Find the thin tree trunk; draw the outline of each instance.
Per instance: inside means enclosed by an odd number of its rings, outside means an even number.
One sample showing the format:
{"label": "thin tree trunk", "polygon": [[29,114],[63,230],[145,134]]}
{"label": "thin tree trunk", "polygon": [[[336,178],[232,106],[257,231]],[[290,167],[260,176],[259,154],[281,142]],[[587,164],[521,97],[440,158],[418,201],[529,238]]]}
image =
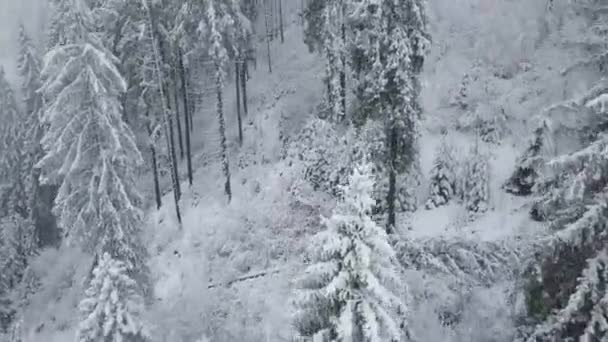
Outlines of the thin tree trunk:
{"label": "thin tree trunk", "polygon": [[278,0],[279,2],[279,25],[280,33],[281,43],[284,43],[284,32],[283,19],[282,4],[282,0]]}
{"label": "thin tree trunk", "polygon": [[[149,34],[149,38],[152,44],[155,66],[155,72],[157,79],[163,113],[165,133],[166,138],[169,151],[173,150],[173,156],[175,155],[175,151],[172,139],[171,119],[171,115],[168,108],[164,93],[162,76],[161,71],[161,63],[156,39],[151,31],[155,31],[154,23],[151,9],[148,5],[147,0],[142,0],[144,7],[147,11],[150,27]],[[174,195],[176,214],[179,223],[181,224],[181,214],[179,204],[179,200],[181,195],[179,189],[179,181],[176,169],[176,158],[171,158],[172,165],[171,170],[172,182]]]}
{"label": "thin tree trunk", "polygon": [[267,47],[268,63],[269,73],[272,73],[271,55],[270,46],[270,41],[272,37],[272,33],[269,30],[269,15],[268,11],[267,0],[265,0],[264,3],[265,21],[265,25],[267,41]]}
{"label": "thin tree trunk", "polygon": [[[341,87],[340,91],[342,112],[341,113],[342,117],[338,120],[343,120],[346,116],[346,59],[345,54],[342,50],[340,53],[341,62],[340,81],[340,87]],[[344,9],[342,5],[342,18],[341,31],[342,44],[345,44],[346,40],[346,32],[344,20]]]}
{"label": "thin tree trunk", "polygon": [[177,68],[173,68],[174,81],[173,94],[175,111],[175,120],[177,128],[179,146],[180,154],[180,159],[183,160],[184,158],[184,152],[183,135],[180,117],[179,102],[178,97],[179,99],[178,84],[179,84]]}
{"label": "thin tree trunk", "polygon": [[230,173],[229,162],[227,152],[227,145],[225,129],[225,121],[223,111],[223,105],[222,90],[221,81],[218,76],[216,80],[217,112],[219,124],[220,142],[222,162],[222,166],[225,177],[225,187],[224,189],[230,203],[232,196],[230,178]]}
{"label": "thin tree trunk", "polygon": [[239,80],[241,71],[239,70],[241,69],[239,65],[240,62],[237,60],[235,63],[235,78],[236,98],[237,120],[238,124],[239,144],[241,147],[243,143],[243,131],[242,127],[241,106],[240,87]]}
{"label": "thin tree trunk", "polygon": [[178,65],[180,74],[183,106],[184,110],[185,134],[186,155],[187,163],[187,168],[189,184],[193,186],[193,172],[192,168],[191,147],[191,141],[190,137],[191,127],[191,122],[190,107],[187,82],[186,75],[183,58],[183,53],[181,49],[182,48],[178,48]]}
{"label": "thin tree trunk", "polygon": [[247,80],[246,78],[248,67],[246,60],[243,64],[243,70],[241,70],[241,80],[240,80],[242,91],[242,99],[244,112],[244,116],[247,117],[248,115],[247,84]]}
{"label": "thin tree trunk", "polygon": [[[153,177],[153,181],[155,193],[155,197],[157,208],[159,210],[162,206],[162,196],[160,188],[159,176],[158,171],[158,165],[156,149],[154,142],[154,135],[153,137],[154,132],[150,123],[148,123],[147,128],[148,135],[150,140],[150,145],[149,145],[151,156],[151,160]],[[145,115],[148,120],[150,115],[149,112],[149,107],[146,111]]]}
{"label": "thin tree trunk", "polygon": [[388,180],[387,207],[388,214],[387,225],[386,229],[388,234],[393,233],[395,227],[396,219],[395,207],[396,191],[396,173],[395,169],[396,149],[396,130],[394,126],[392,121],[391,124],[388,128],[388,146],[389,150],[388,173],[389,171]]}

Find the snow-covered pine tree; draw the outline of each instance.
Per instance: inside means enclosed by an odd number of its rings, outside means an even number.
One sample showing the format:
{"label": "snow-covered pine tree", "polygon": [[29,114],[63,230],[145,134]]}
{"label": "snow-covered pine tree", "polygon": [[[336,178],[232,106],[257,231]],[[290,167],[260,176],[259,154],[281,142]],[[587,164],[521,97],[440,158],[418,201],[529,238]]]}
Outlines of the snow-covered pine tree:
{"label": "snow-covered pine tree", "polygon": [[25,123],[18,107],[13,90],[5,77],[4,70],[0,67],[0,122],[2,122],[2,126],[0,126],[0,217],[9,215],[15,212],[24,217],[28,216],[28,204],[26,190],[24,180],[22,174],[24,162],[25,136]]}
{"label": "snow-covered pine tree", "polygon": [[122,119],[120,96],[125,90],[125,82],[115,66],[116,58],[102,46],[95,34],[91,32],[91,19],[89,11],[82,1],[75,1],[64,16],[73,20],[67,22],[66,32],[71,32],[64,44],[55,47],[47,53],[42,73],[44,80],[41,90],[47,102],[43,115],[43,121],[48,127],[42,142],[46,154],[38,164],[47,182],[61,184],[55,203],[55,210],[60,223],[70,241],[90,251],[107,251],[114,257],[125,261],[130,271],[139,272],[145,269],[145,250],[141,243],[139,234],[142,222],[142,200],[135,187],[135,171],[143,161],[131,130]]}
{"label": "snow-covered pine tree", "polygon": [[28,204],[29,216],[34,222],[38,222],[39,212],[38,208],[40,200],[39,193],[39,182],[40,170],[35,168],[35,164],[42,158],[43,152],[41,144],[41,140],[43,135],[43,128],[40,120],[40,116],[42,108],[42,97],[38,91],[41,85],[41,62],[38,54],[31,40],[25,31],[25,27],[21,23],[20,27],[19,38],[20,48],[17,62],[18,70],[22,80],[21,90],[23,95],[24,105],[24,116],[22,119],[23,152],[22,165],[22,175],[28,199]]}
{"label": "snow-covered pine tree", "polygon": [[[369,162],[361,162],[354,170],[331,217],[324,220],[325,230],[314,236],[314,263],[309,266],[300,282],[300,288],[295,302],[299,310],[295,318],[295,323],[302,336],[312,336],[321,331],[328,329],[332,341],[406,341],[410,339],[406,315],[406,308],[402,296],[406,296],[407,290],[401,279],[394,251],[389,243],[386,231],[373,221],[370,216],[375,200],[370,196],[375,186],[370,174],[372,166]],[[404,293],[396,292],[397,288]]]}
{"label": "snow-covered pine tree", "polygon": [[524,152],[519,158],[514,172],[503,186],[504,190],[509,193],[520,196],[528,196],[532,194],[534,186],[541,175],[541,169],[545,161],[543,154],[543,150],[546,144],[546,138],[548,128],[544,121],[541,125],[534,130],[534,137]]}
{"label": "snow-covered pine tree", "polygon": [[400,195],[412,195],[414,191],[401,189],[403,182],[397,180],[408,174],[409,179],[415,175],[418,162],[418,124],[421,114],[419,98],[421,88],[418,77],[421,72],[428,45],[428,36],[425,11],[425,0],[391,1],[362,0],[350,4],[349,19],[349,28],[354,34],[351,62],[356,86],[356,96],[359,101],[359,109],[354,115],[354,122],[361,126],[369,119],[382,121],[385,126],[385,152],[382,160],[373,161],[382,166],[388,180],[386,197],[387,230],[395,226],[396,203],[416,203],[411,199],[399,199]]}
{"label": "snow-covered pine tree", "polygon": [[216,111],[218,116],[222,168],[225,178],[224,190],[230,202],[232,196],[232,192],[230,180],[230,173],[224,113],[223,94],[225,79],[225,69],[228,57],[222,32],[230,28],[234,22],[222,7],[212,1],[208,1],[207,16],[210,39],[209,55],[213,61],[215,70]]}
{"label": "snow-covered pine tree", "polygon": [[430,209],[445,205],[452,199],[455,194],[456,190],[455,159],[454,161],[453,153],[444,136],[436,152],[430,177],[430,189],[429,197],[426,203],[426,208]]}
{"label": "snow-covered pine tree", "polygon": [[490,178],[488,156],[480,150],[478,142],[471,149],[465,166],[465,170],[463,186],[463,198],[466,209],[472,213],[481,213],[486,212],[489,208],[489,176]]}
{"label": "snow-covered pine tree", "polygon": [[137,342],[145,342],[150,340],[142,319],[143,307],[143,299],[138,293],[138,287],[136,283],[128,274],[127,266],[123,262],[113,259],[108,253],[104,253],[100,258],[97,265],[93,271],[93,277],[83,299],[80,303],[79,307],[82,318],[78,329],[77,342],[118,342],[122,341]]}
{"label": "snow-covered pine tree", "polygon": [[[608,240],[606,236],[608,217],[606,190],[608,182],[608,134],[604,132],[597,135],[596,139],[578,151],[552,159],[549,164],[553,172],[551,176],[542,182],[553,182],[553,189],[538,200],[543,201],[550,201],[552,206],[545,205],[545,219],[550,221],[557,232],[547,247],[548,253],[542,261],[541,268],[542,280],[540,284],[543,297],[560,298],[553,304],[568,303],[563,306],[547,307],[547,312],[554,311],[535,331],[528,341],[534,342],[542,340],[563,338],[575,336],[599,341],[608,337],[608,330],[605,323],[607,294],[605,285],[607,277],[608,251],[605,246]],[[588,110],[598,116],[598,122],[608,114],[608,88],[604,87],[602,91],[593,93],[593,97],[588,97],[580,111]],[[562,275],[558,293],[554,293],[555,289],[548,281],[555,278],[556,271]],[[563,274],[571,275],[565,280]],[[551,270],[548,265],[557,265]]]}

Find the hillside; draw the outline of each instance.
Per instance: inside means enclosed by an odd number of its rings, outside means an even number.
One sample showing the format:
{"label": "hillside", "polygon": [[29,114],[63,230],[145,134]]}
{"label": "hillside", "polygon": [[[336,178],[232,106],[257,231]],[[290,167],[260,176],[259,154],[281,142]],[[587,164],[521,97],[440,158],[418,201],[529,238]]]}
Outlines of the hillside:
{"label": "hillside", "polygon": [[[518,320],[526,313],[520,276],[538,239],[547,234],[547,224],[530,219],[531,198],[510,195],[501,187],[511,175],[536,123],[533,118],[545,106],[563,98],[567,88],[557,70],[564,69],[568,53],[556,46],[554,37],[545,32],[545,1],[467,1],[465,6],[449,0],[430,0],[430,19],[433,44],[422,74],[423,119],[419,133],[421,181],[416,190],[419,204],[416,212],[398,215],[396,251],[405,270],[405,281],[412,299],[408,317],[413,332],[419,341],[471,342],[514,341]],[[310,262],[308,250],[312,236],[323,228],[320,216],[330,216],[336,200],[325,192],[313,189],[303,178],[303,167],[285,155],[286,150],[306,145],[298,140],[301,130],[317,116],[323,101],[325,63],[322,57],[308,50],[297,13],[300,5],[292,4],[286,8],[285,43],[271,42],[272,73],[268,72],[264,41],[257,43],[257,63],[248,85],[249,113],[244,119],[244,145],[238,146],[234,85],[230,73],[225,91],[226,125],[233,194],[229,203],[224,194],[219,141],[213,89],[208,89],[194,118],[193,146],[194,184],[189,186],[182,170],[182,223],[178,224],[168,178],[163,179],[163,208],[146,208],[143,240],[149,255],[148,263],[154,288],[145,315],[153,342],[195,342],[204,335],[214,342],[248,341],[284,342],[301,341],[293,324],[295,282]],[[37,276],[39,290],[23,306],[24,342],[71,342],[78,326],[78,305],[93,258],[71,247],[44,250],[33,259],[30,271]],[[489,210],[473,217],[458,201],[435,209],[425,209],[434,157],[445,130],[450,131],[446,138],[459,163],[465,163],[473,146],[478,146],[489,161]],[[481,142],[466,113],[451,104],[467,73],[473,80],[468,86],[468,99],[483,115],[501,118],[498,141]],[[137,182],[149,205],[154,192],[149,173],[144,173]]]}

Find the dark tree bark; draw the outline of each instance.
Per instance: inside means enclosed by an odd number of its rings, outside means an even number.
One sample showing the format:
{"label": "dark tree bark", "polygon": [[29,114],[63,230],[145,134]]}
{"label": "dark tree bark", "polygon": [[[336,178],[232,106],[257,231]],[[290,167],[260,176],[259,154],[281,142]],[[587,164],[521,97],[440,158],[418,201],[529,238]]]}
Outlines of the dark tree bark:
{"label": "dark tree bark", "polygon": [[237,60],[235,63],[235,77],[236,99],[237,120],[238,124],[239,144],[241,147],[243,143],[242,117],[241,116],[241,100],[240,91],[239,76],[241,72],[241,69],[239,65],[240,61]]}
{"label": "dark tree bark", "polygon": [[183,104],[184,111],[185,133],[186,156],[187,164],[187,168],[189,184],[193,186],[193,172],[192,168],[191,145],[191,140],[190,134],[192,125],[190,111],[190,107],[187,82],[182,50],[178,48],[178,65],[180,74],[181,86],[181,92]]}
{"label": "dark tree bark", "polygon": [[269,24],[269,16],[267,2],[266,0],[264,2],[265,21],[265,25],[267,41],[267,47],[268,63],[269,73],[272,73],[271,55],[270,46],[270,42],[272,38],[272,32],[270,31]]}
{"label": "dark tree bark", "polygon": [[[153,130],[150,123],[147,124],[147,129],[150,141],[150,145],[149,145],[151,156],[151,160],[153,177],[153,181],[155,193],[155,197],[157,208],[159,210],[162,206],[162,196],[160,188],[159,176],[158,171],[158,165],[156,149],[154,142]],[[147,109],[145,115],[149,120],[149,109]]]}
{"label": "dark tree bark", "polygon": [[281,43],[284,43],[284,34],[283,19],[282,4],[282,0],[278,0],[279,4],[278,8],[279,10],[279,27],[280,33]]}
{"label": "dark tree bark", "polygon": [[248,67],[247,60],[245,59],[243,63],[243,67],[241,71],[241,75],[240,80],[242,91],[242,100],[243,104],[244,116],[247,117],[248,113],[248,109],[247,88],[247,77],[248,71],[247,73]]}
{"label": "dark tree bark", "polygon": [[177,68],[172,68],[173,70],[174,81],[173,84],[173,101],[175,109],[174,114],[175,112],[175,120],[177,129],[178,139],[180,154],[180,159],[184,160],[184,148],[182,127],[180,118],[179,97],[179,92],[178,88],[179,80]]}
{"label": "dark tree bark", "polygon": [[396,195],[396,178],[395,161],[397,156],[396,153],[396,130],[391,123],[390,127],[388,127],[388,144],[389,150],[388,171],[389,173],[388,178],[387,209],[388,214],[387,225],[386,229],[388,234],[393,233],[395,227],[396,221],[395,205]]}
{"label": "dark tree bark", "polygon": [[[341,99],[342,117],[338,119],[343,120],[346,116],[346,57],[344,52],[341,52],[341,62],[340,81],[340,88],[341,86],[340,93]],[[346,43],[346,33],[345,24],[346,23],[342,22],[341,27],[341,31],[342,41]],[[344,8],[342,8],[343,14],[344,17]]]}

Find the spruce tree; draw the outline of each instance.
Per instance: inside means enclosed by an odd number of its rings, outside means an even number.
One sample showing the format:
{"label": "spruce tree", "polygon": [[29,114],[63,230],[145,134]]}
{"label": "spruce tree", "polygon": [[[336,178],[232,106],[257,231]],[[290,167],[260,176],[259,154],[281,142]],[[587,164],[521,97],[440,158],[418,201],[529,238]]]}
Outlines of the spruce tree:
{"label": "spruce tree", "polygon": [[534,130],[534,135],[532,140],[524,152],[519,158],[514,172],[503,186],[506,192],[520,196],[527,196],[532,194],[535,186],[541,175],[541,170],[545,160],[543,154],[543,149],[545,148],[548,131],[547,124],[543,124]]}
{"label": "spruce tree", "polygon": [[476,143],[469,154],[466,164],[465,169],[463,189],[463,197],[465,206],[468,211],[472,213],[485,213],[489,208],[489,163],[487,155],[486,155],[480,151],[478,143]]}
{"label": "spruce tree", "polygon": [[0,68],[0,122],[2,122],[2,126],[0,126],[0,217],[12,214],[13,212],[17,212],[21,216],[26,217],[28,212],[28,204],[26,190],[23,175],[24,158],[26,143],[25,128],[26,126],[23,117],[18,108],[14,93],[11,86],[6,79],[3,69]]}
{"label": "spruce tree", "polygon": [[80,303],[79,307],[82,318],[78,329],[77,342],[118,342],[122,341],[141,342],[149,341],[150,339],[142,321],[143,305],[143,299],[138,293],[138,288],[136,282],[130,278],[125,264],[112,258],[108,253],[104,253],[98,261],[97,265],[93,271],[93,277],[83,299]]}
{"label": "spruce tree", "polygon": [[426,204],[426,208],[430,209],[445,205],[454,197],[456,188],[455,162],[451,150],[444,136],[437,150],[431,171],[430,180],[430,196]]}
{"label": "spruce tree", "polygon": [[419,101],[421,86],[418,78],[422,68],[428,44],[428,35],[426,25],[425,4],[422,0],[392,1],[363,0],[350,3],[349,28],[354,34],[351,53],[352,72],[356,87],[355,92],[359,105],[353,119],[357,125],[363,125],[368,120],[378,120],[385,125],[384,154],[376,162],[388,180],[383,208],[387,215],[387,228],[390,232],[394,227],[397,207],[398,203],[416,203],[415,199],[399,198],[414,194],[413,189],[402,190],[403,176],[410,178],[410,183],[415,183],[412,178],[417,174],[418,156],[418,127],[421,116],[421,107]]}
{"label": "spruce tree", "polygon": [[400,276],[394,253],[385,230],[373,221],[370,216],[374,201],[371,195],[374,185],[371,175],[372,164],[363,162],[354,169],[347,186],[343,187],[343,195],[330,218],[323,220],[326,229],[314,237],[313,263],[309,266],[300,282],[300,288],[296,302],[299,309],[295,322],[298,329],[304,336],[311,336],[328,329],[331,341],[402,341],[410,339],[408,326],[405,318],[405,304],[396,289],[406,290]]}
{"label": "spruce tree", "polygon": [[65,12],[67,28],[70,34],[66,39],[66,44],[57,46],[47,53],[42,74],[45,81],[41,89],[47,104],[43,113],[43,121],[48,127],[42,142],[46,154],[39,163],[46,181],[61,184],[55,203],[55,211],[64,230],[70,241],[90,251],[107,251],[114,257],[125,261],[130,270],[139,272],[144,269],[145,252],[139,238],[142,221],[142,200],[135,187],[135,172],[141,163],[142,159],[131,130],[122,119],[122,108],[119,100],[126,87],[125,82],[115,66],[116,60],[102,45],[92,30],[92,22],[89,11],[82,2],[78,1]]}

